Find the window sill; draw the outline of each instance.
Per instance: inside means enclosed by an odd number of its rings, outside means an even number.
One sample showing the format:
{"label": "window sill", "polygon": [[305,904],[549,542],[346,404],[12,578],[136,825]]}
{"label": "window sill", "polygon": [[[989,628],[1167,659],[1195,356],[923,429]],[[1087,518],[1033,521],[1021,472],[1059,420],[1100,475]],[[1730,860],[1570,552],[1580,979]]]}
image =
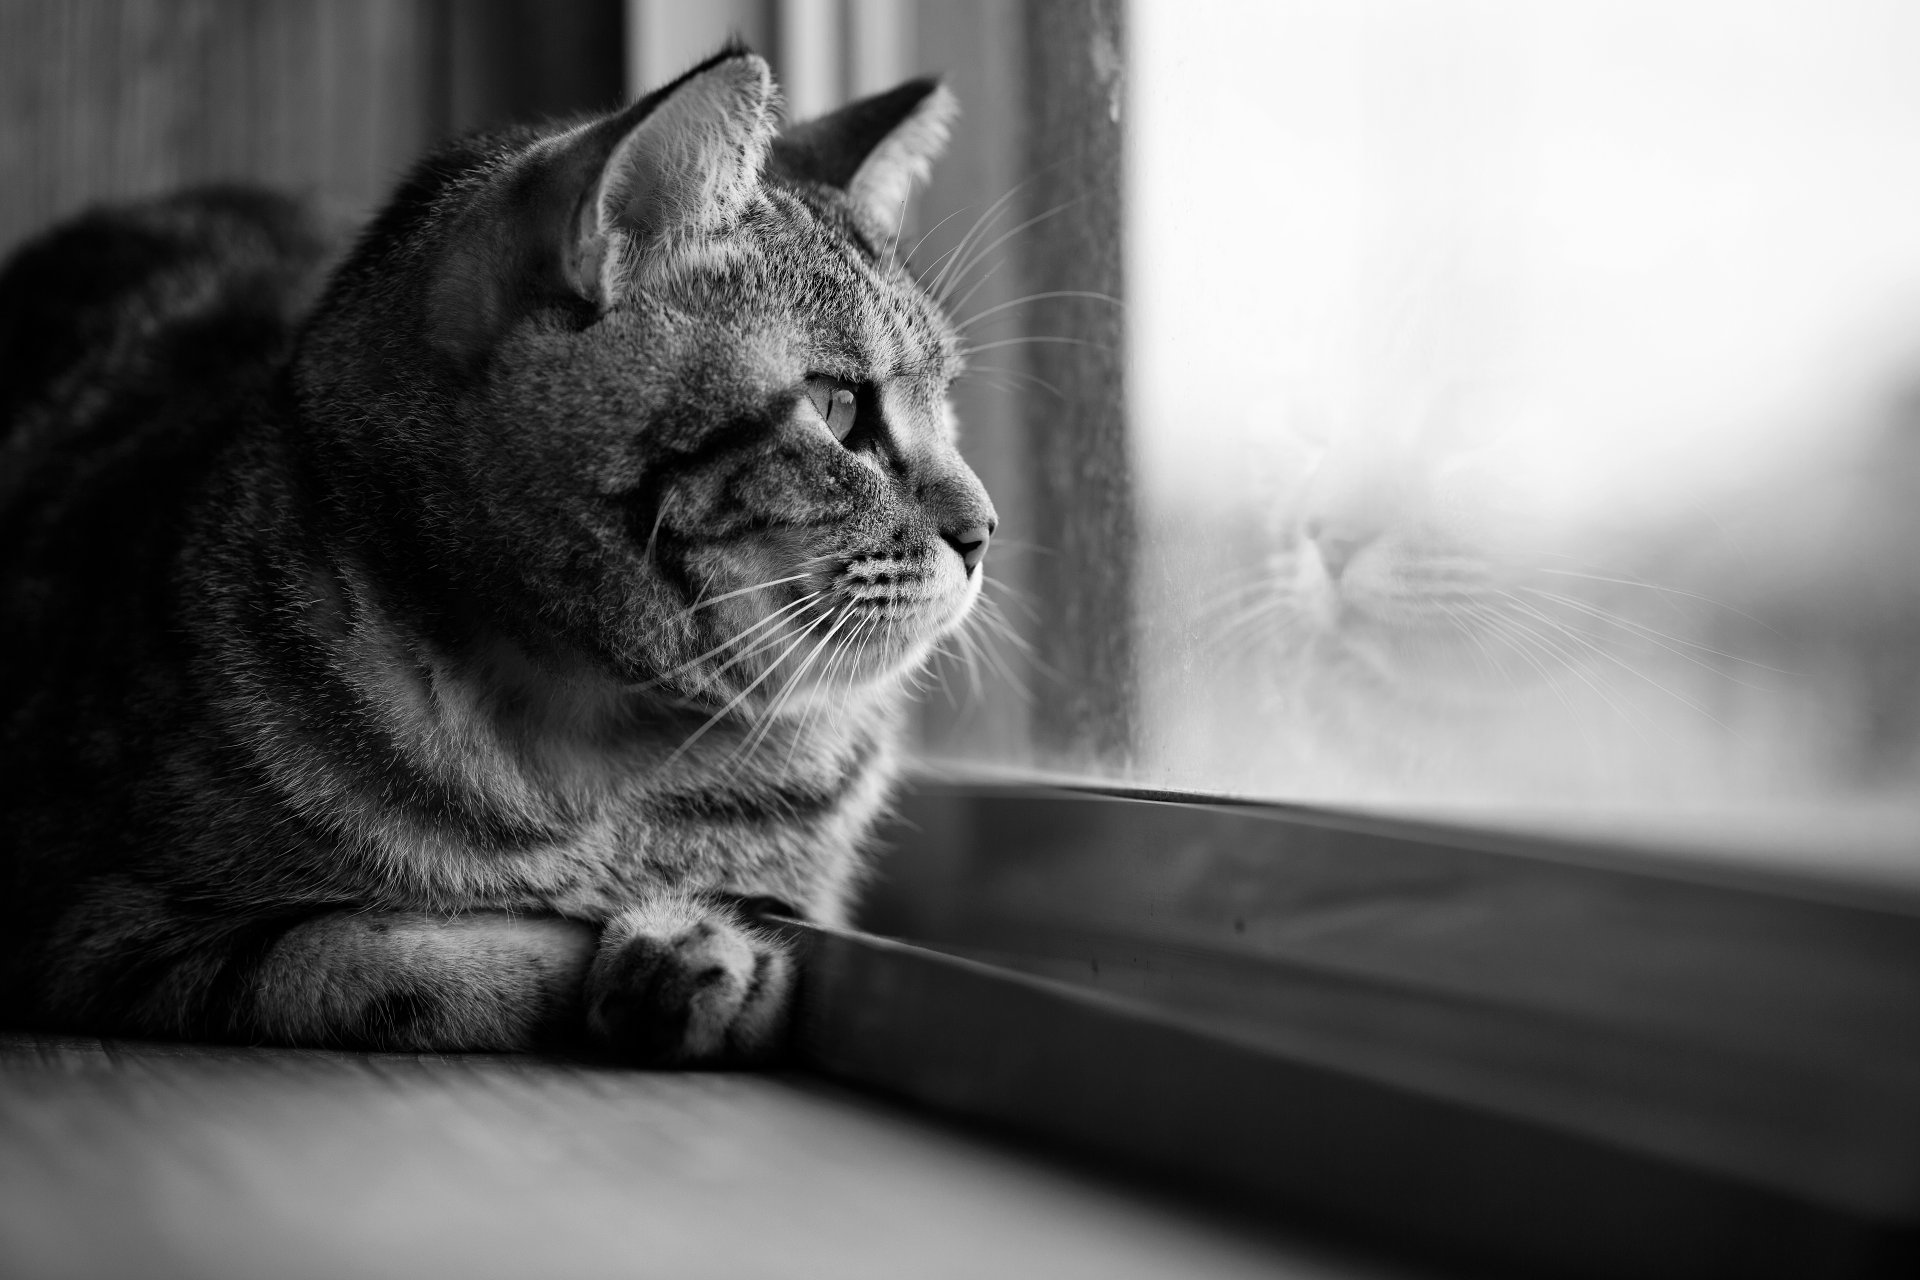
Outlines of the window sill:
{"label": "window sill", "polygon": [[811,951],[798,1040],[803,1059],[824,1073],[1221,1192],[1277,1213],[1326,1219],[1419,1249],[1585,1275],[1906,1275],[1920,1226],[1920,920],[1901,910],[1825,901],[1785,884],[1727,884],[1601,858],[1538,856],[1448,831],[1253,806],[1170,803],[1057,789],[923,782],[905,799],[886,876],[863,923],[895,938],[801,927]]}

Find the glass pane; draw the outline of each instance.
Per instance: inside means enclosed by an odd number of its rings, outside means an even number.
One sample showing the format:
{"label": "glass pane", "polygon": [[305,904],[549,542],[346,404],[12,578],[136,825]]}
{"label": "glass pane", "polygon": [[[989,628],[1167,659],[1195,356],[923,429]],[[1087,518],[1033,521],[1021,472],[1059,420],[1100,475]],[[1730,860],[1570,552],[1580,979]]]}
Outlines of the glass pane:
{"label": "glass pane", "polygon": [[1920,8],[1890,0],[1373,4],[1140,0],[1129,9],[1128,180],[1129,382],[1141,527],[1138,603],[1142,719],[1129,772],[1156,785],[1543,818],[1602,815],[1611,830],[1755,832],[1794,812],[1883,846],[1920,830],[1920,143]]}
{"label": "glass pane", "polygon": [[1889,0],[1565,0],[1559,4],[1137,0],[1088,6],[919,5],[922,62],[950,70],[968,114],[920,210],[918,261],[959,305],[978,371],[959,391],[967,447],[1004,516],[993,559],[995,661],[954,659],[927,711],[930,756],[1177,789],[1391,809],[1760,851],[1810,848],[1920,875],[1920,392],[1920,7]]}

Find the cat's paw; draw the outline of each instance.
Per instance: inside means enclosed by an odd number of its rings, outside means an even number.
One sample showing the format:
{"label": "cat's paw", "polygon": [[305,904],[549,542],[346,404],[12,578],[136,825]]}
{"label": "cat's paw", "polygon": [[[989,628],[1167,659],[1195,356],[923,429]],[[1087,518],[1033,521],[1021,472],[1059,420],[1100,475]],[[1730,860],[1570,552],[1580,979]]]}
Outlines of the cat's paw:
{"label": "cat's paw", "polygon": [[599,1045],[632,1060],[660,1066],[749,1062],[770,1055],[783,1028],[793,981],[793,963],[781,941],[729,904],[704,900],[671,899],[628,910],[607,923],[585,986],[588,1033]]}

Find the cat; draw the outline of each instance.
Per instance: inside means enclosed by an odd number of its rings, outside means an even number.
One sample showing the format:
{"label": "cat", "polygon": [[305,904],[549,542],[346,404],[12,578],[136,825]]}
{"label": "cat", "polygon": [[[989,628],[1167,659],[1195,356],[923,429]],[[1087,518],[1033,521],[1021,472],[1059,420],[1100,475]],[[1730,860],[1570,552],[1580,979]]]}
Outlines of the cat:
{"label": "cat", "polygon": [[460,138],[423,158],[337,264],[324,226],[288,199],[241,191],[200,192],[86,216],[27,245],[0,275],[0,540],[4,913],[0,989],[14,1021],[94,1033],[411,1050],[508,1050],[579,1043],[656,1065],[752,1061],[776,1047],[795,974],[768,912],[842,923],[863,873],[863,849],[898,769],[907,680],[979,595],[995,508],[957,451],[947,392],[963,360],[956,330],[891,252],[905,199],[942,150],[956,105],[937,81],[917,80],[780,132],[767,63],[734,46],[615,114]]}

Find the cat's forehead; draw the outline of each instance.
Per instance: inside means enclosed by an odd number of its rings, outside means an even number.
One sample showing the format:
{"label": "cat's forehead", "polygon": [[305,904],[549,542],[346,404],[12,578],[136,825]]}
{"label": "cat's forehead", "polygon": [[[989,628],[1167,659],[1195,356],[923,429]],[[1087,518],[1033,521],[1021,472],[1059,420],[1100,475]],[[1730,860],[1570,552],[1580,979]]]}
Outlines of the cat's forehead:
{"label": "cat's forehead", "polygon": [[947,381],[959,372],[959,337],[945,314],[883,248],[877,249],[836,210],[787,191],[773,189],[738,230],[725,252],[687,260],[676,283],[684,304],[746,328],[782,331],[790,343],[806,350],[818,364],[817,371],[849,378],[903,378]]}

